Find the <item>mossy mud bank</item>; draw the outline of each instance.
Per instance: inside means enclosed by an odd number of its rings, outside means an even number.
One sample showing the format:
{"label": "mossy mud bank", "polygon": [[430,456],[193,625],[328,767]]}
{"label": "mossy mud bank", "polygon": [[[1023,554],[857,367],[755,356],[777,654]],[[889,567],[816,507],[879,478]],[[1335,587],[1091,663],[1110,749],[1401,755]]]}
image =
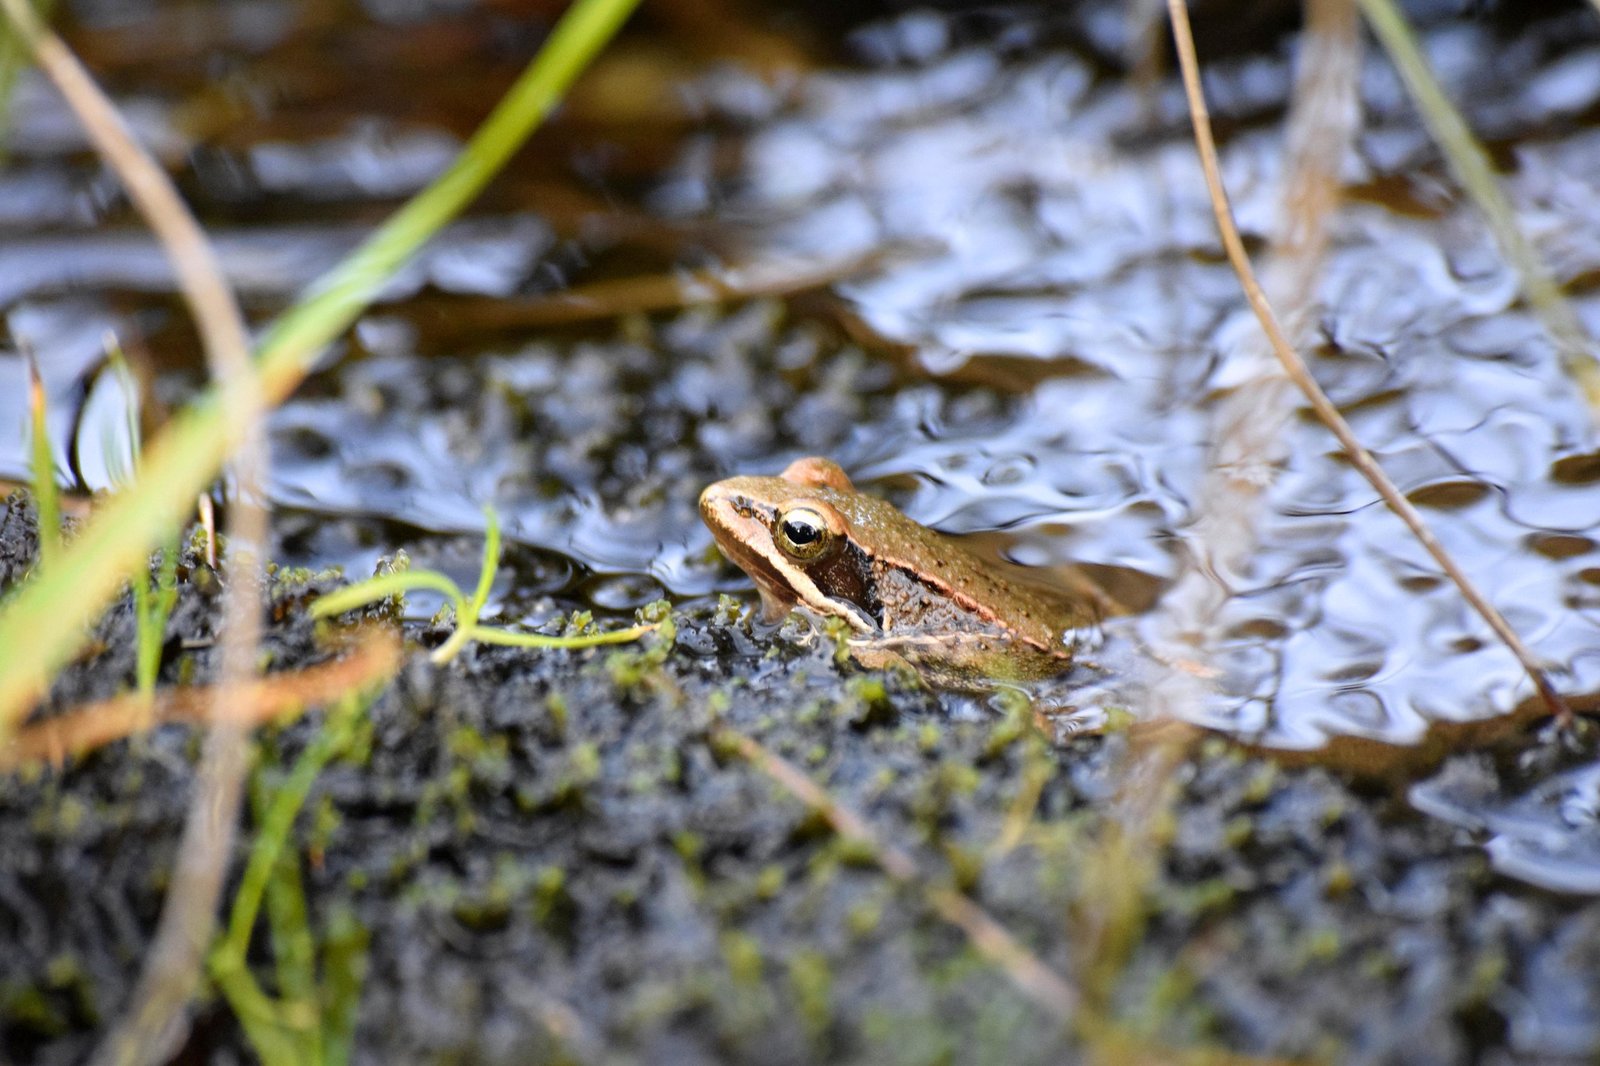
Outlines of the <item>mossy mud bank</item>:
{"label": "mossy mud bank", "polygon": [[[472,218],[442,234],[295,397],[271,416],[273,526],[262,668],[281,678],[339,656],[345,627],[312,621],[312,601],[401,549],[471,589],[489,504],[509,542],[489,618],[554,631],[575,611],[615,625],[668,596],[669,623],[627,648],[539,652],[472,645],[445,665],[428,661],[450,632],[422,595],[408,602],[402,666],[371,701],[320,706],[254,731],[255,772],[218,919],[229,921],[283,797],[309,784],[263,893],[243,964],[279,1014],[365,1062],[845,1063],[1274,1061],[1384,1063],[1594,1062],[1600,1054],[1600,772],[1590,725],[1561,736],[1540,725],[1376,782],[1299,755],[1290,766],[1218,733],[1151,741],[1130,710],[1103,733],[1045,741],[1027,707],[932,692],[908,678],[856,670],[803,626],[752,628],[749,586],[712,554],[693,501],[708,482],[824,454],[917,519],[1043,571],[1080,562],[1121,577],[1120,598],[1160,616],[1204,509],[1217,412],[1254,330],[1222,258],[1175,81],[1130,78],[1136,26],[1106,5],[1025,5],[944,15],[891,3],[772,80],[702,51],[693,28],[619,57],[606,92],[578,99]],[[1352,55],[1364,130],[1344,159],[1311,348],[1318,377],[1463,563],[1578,697],[1599,692],[1600,515],[1592,416],[1381,52]],[[219,20],[192,39],[157,4],[73,6],[75,42],[174,145],[174,165],[255,315],[275,313],[388,203],[436,172],[543,31],[502,4],[427,6],[425,21],[384,23],[358,4],[279,42],[268,20]],[[1284,455],[1208,663],[1227,690],[1201,721],[1239,737],[1407,739],[1425,727],[1504,714],[1525,682],[1312,420],[1294,417],[1270,451]],[[127,1007],[167,894],[202,741],[193,724],[168,724],[65,763],[0,773],[0,1063],[79,1063]],[[20,383],[24,347],[38,353],[79,489],[114,485],[86,467],[132,403],[94,405],[108,332],[153,352],[154,399],[174,406],[193,396],[199,364],[158,248],[133,241],[125,205],[84,216],[107,180],[54,98],[23,83],[10,201],[45,205],[7,215],[6,366]],[[1586,321],[1597,311],[1600,23],[1577,4],[1411,5],[1447,88],[1504,165],[1507,191]],[[1230,191],[1252,246],[1274,246],[1302,40],[1286,3],[1263,25],[1229,4],[1195,4]],[[224,577],[186,551],[159,662],[162,687],[212,683]],[[133,689],[139,667],[135,604],[124,596],[37,713],[50,718]],[[179,1061],[255,1061],[262,1025],[214,954]],[[1045,1010],[1010,956],[948,922],[950,891],[974,903],[1069,990]],[[868,824],[880,844],[841,835],[750,755],[780,756]],[[24,580],[37,550],[31,511],[15,496],[0,505],[0,599]],[[28,477],[24,407],[1,410],[0,474]],[[744,278],[718,307],[687,306],[723,289],[679,282],[708,262]],[[291,70],[322,90],[280,93]]]}
{"label": "mossy mud bank", "polygon": [[[293,830],[312,936],[367,942],[356,1027],[357,1062],[1059,1062],[1081,1054],[1175,1062],[1181,1053],[1371,1062],[1592,1061],[1600,1041],[1600,902],[1541,890],[1502,877],[1469,834],[1416,812],[1403,794],[1314,767],[1284,768],[1209,736],[1171,764],[1171,798],[1129,848],[1130,737],[1122,732],[1046,745],[1026,712],[951,715],[954,702],[904,679],[855,671],[798,628],[758,635],[730,604],[693,603],[637,647],[544,653],[475,646],[441,668],[424,655],[444,632],[412,625],[404,667],[365,713],[350,745],[318,776]],[[18,1063],[78,1062],[127,1000],[166,888],[199,746],[195,729],[170,724],[57,769],[27,769],[0,782],[0,1057]],[[728,735],[746,736],[792,762],[915,858],[927,883],[959,887],[1072,984],[1082,1000],[1069,1027],[1046,1015],[927,905],[921,890],[886,877],[869,846],[847,840],[729,747]],[[275,672],[327,659],[334,645],[304,607],[336,581],[285,573],[273,582],[263,656]],[[168,634],[163,680],[209,678],[218,576],[189,555]],[[102,622],[93,652],[56,683],[58,708],[127,689],[133,671],[131,605],[124,600]],[[270,788],[329,721],[324,710],[258,733],[256,789]],[[209,1062],[252,1057],[226,1000],[208,989],[187,1051]],[[1514,751],[1457,756],[1441,773],[1482,777],[1507,760],[1552,769],[1569,757],[1550,739],[1529,738]],[[0,573],[13,582],[33,552],[31,514],[14,496],[0,518]],[[250,963],[265,989],[274,989],[274,961],[259,933]],[[257,825],[248,821],[234,878]]]}

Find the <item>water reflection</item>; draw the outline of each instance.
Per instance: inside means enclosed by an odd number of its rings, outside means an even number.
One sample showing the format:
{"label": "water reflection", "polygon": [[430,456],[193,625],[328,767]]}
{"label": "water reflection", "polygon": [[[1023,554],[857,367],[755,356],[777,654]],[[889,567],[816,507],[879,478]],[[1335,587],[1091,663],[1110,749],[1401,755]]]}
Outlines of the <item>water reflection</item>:
{"label": "water reflection", "polygon": [[[607,340],[498,335],[488,347],[418,359],[417,332],[453,306],[413,296],[526,294],[599,247],[560,244],[551,228],[523,209],[467,221],[439,236],[355,334],[368,355],[327,373],[272,418],[274,504],[293,513],[381,519],[426,532],[476,532],[493,503],[512,541],[587,570],[552,569],[597,607],[624,609],[659,586],[683,596],[744,585],[711,560],[693,502],[704,483],[731,472],[775,472],[796,455],[824,452],[921,519],[953,532],[1003,531],[999,550],[1040,567],[1078,561],[1174,578],[1208,458],[1211,404],[1237,371],[1232,360],[1254,328],[1218,255],[1211,217],[1173,85],[1144,101],[1123,80],[1020,23],[1003,40],[966,44],[935,16],[919,13],[861,38],[885,65],[823,71],[781,88],[732,71],[715,73],[689,90],[704,115],[642,198],[658,216],[717,235],[747,263],[898,249],[832,291],[865,348],[914,352],[909,380],[833,328],[773,303],[626,324]],[[1430,146],[1387,68],[1374,59],[1361,79],[1370,124],[1344,177],[1357,196],[1336,218],[1323,283],[1317,375],[1441,537],[1543,658],[1568,666],[1567,686],[1599,688],[1600,493],[1588,418],[1480,222],[1439,188]],[[1520,671],[1315,424],[1294,422],[1247,568],[1229,577],[1216,700],[1190,709],[1196,721],[1276,745],[1313,748],[1332,733],[1414,741],[1431,721],[1498,714],[1527,694]],[[169,313],[170,275],[153,243],[110,226],[85,230],[100,179],[72,157],[83,145],[30,81],[18,97],[20,167],[0,179],[0,225],[7,227],[0,291],[11,337],[42,354],[58,442],[76,441],[79,474],[95,489],[116,479],[105,439],[117,416],[93,377],[106,331]],[[1600,135],[1578,123],[1600,96],[1587,51],[1497,49],[1484,30],[1456,28],[1429,38],[1446,83],[1478,125],[1517,155],[1510,195],[1564,279],[1600,271]],[[340,136],[264,132],[229,168],[197,165],[193,177],[213,204],[277,193],[281,216],[249,228],[213,227],[232,281],[249,297],[275,307],[350,248],[367,227],[298,216],[320,200],[394,196],[434,173],[455,142],[447,131],[351,123]],[[1223,167],[1242,226],[1257,239],[1270,232],[1280,196],[1284,59],[1219,61],[1207,74],[1216,111],[1231,124]],[[0,353],[0,474],[22,472],[19,359]],[[165,110],[147,103],[134,111],[166,152],[187,147]],[[325,557],[349,562],[396,546],[339,543]],[[1592,777],[1549,781],[1562,796],[1593,791]],[[1600,301],[1580,295],[1579,312],[1600,326]],[[1562,31],[1536,25],[1529,40],[1550,44]],[[1506,863],[1532,845],[1515,843],[1495,855]]]}
{"label": "water reflection", "polygon": [[1427,813],[1486,836],[1485,846],[1496,868],[1509,875],[1557,891],[1587,894],[1600,893],[1600,763],[1585,765],[1549,777],[1521,791],[1506,789],[1492,766],[1482,759],[1457,759],[1440,776],[1411,788],[1411,802]]}
{"label": "water reflection", "polygon": [[[175,287],[170,265],[155,239],[139,234],[97,233],[84,235],[48,235],[7,240],[7,266],[0,274],[0,304],[9,305],[65,292],[105,290],[157,294],[171,293]],[[455,294],[505,296],[527,282],[554,240],[547,225],[530,215],[512,218],[474,220],[449,227],[385,286],[380,303],[410,297],[427,288]],[[242,298],[289,300],[314,278],[329,270],[370,234],[370,226],[322,223],[308,226],[266,227],[245,231],[213,230],[210,235],[228,280]]]}
{"label": "water reflection", "polygon": [[[1001,358],[1072,363],[1100,371],[1038,386],[1009,423],[976,440],[957,434],[930,437],[865,472],[924,475],[911,510],[959,529],[968,521],[1012,527],[1068,518],[1077,557],[1172,572],[1166,557],[1128,551],[1128,543],[1156,544],[1197,517],[1193,495],[1208,450],[1207,392],[1228,382],[1228,357],[1253,329],[1230,271],[1214,259],[1213,225],[1185,130],[1154,140],[1129,88],[1057,53],[987,67],[982,49],[926,50],[916,75],[850,72],[821,76],[745,147],[750,162],[733,208],[763,223],[775,246],[819,239],[808,219],[856,219],[882,239],[939,251],[840,287],[858,315],[888,342],[910,348],[933,373]],[[1600,522],[1600,495],[1553,479],[1552,464],[1588,435],[1588,418],[1543,336],[1515,307],[1517,285],[1477,218],[1436,195],[1426,215],[1368,198],[1339,214],[1322,286],[1324,355],[1315,368],[1358,431],[1495,601],[1550,661],[1576,664],[1569,684],[1587,691],[1600,677],[1578,657],[1600,634],[1568,609],[1593,561],[1580,541],[1564,559],[1525,550],[1529,530],[1581,532]],[[1506,710],[1528,690],[1518,666],[1435,573],[1435,567],[1316,425],[1303,420],[1290,430],[1289,461],[1272,488],[1246,572],[1230,576],[1219,700],[1193,711],[1197,721],[1289,747],[1316,747],[1329,732],[1414,741],[1431,720],[1470,718]],[[1278,206],[1282,148],[1280,125],[1248,126],[1283,105],[1284,67],[1256,59],[1207,70],[1214,109],[1247,125],[1225,149],[1224,172],[1246,233],[1268,233]],[[1378,184],[1411,163],[1395,138],[1403,102],[1376,63],[1363,77],[1387,155],[1351,160],[1350,181]],[[1452,30],[1435,42],[1448,81],[1468,81],[1469,60],[1484,43],[1474,32]],[[1564,205],[1548,191],[1589,171],[1545,165],[1512,189],[1558,215]],[[1463,92],[1470,105],[1506,114],[1478,83]],[[1575,238],[1565,242],[1572,264],[1595,265]],[[1585,233],[1593,223],[1576,217],[1544,228]],[[1512,100],[1533,111],[1550,106],[1548,92]],[[1572,167],[1572,150],[1530,148]]]}

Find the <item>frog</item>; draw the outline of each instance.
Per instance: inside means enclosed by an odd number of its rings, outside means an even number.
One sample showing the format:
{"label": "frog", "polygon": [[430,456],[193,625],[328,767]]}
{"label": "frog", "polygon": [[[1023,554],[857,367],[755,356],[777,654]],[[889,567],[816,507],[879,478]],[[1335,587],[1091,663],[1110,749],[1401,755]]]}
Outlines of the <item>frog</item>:
{"label": "frog", "polygon": [[710,484],[700,495],[699,510],[720,551],[755,582],[764,622],[777,623],[796,610],[815,619],[840,619],[847,628],[846,647],[857,664],[870,669],[906,665],[936,685],[965,689],[986,689],[998,683],[1041,680],[1068,672],[1079,650],[1096,639],[1099,610],[1089,597],[1048,591],[1022,573],[1025,568],[982,559],[951,536],[922,525],[885,500],[857,489],[840,465],[820,456],[796,459],[778,476],[735,476]]}

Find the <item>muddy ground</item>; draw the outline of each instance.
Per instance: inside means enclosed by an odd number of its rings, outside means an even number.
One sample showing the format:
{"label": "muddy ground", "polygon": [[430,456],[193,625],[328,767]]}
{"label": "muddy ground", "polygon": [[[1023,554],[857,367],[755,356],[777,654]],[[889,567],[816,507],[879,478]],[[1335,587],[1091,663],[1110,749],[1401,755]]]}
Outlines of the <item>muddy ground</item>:
{"label": "muddy ground", "polygon": [[[1259,755],[1222,735],[1201,734],[1157,775],[1123,714],[1102,733],[1046,742],[1026,709],[930,691],[909,678],[859,671],[804,626],[752,627],[750,587],[710,552],[693,501],[709,480],[825,453],[926,520],[1048,565],[1076,558],[1120,569],[1147,603],[1170,578],[1208,432],[1201,377],[1236,344],[1237,285],[1220,264],[1172,82],[1152,129],[1104,57],[1013,34],[1010,9],[970,31],[912,16],[859,38],[889,56],[801,81],[794,98],[733,79],[684,89],[684,144],[619,151],[632,111],[599,126],[601,147],[539,146],[494,211],[434,243],[415,285],[362,323],[342,365],[319,374],[272,420],[275,572],[263,653],[272,672],[334,657],[340,629],[310,620],[312,600],[398,548],[472,587],[485,502],[501,508],[510,541],[491,605],[496,620],[557,630],[571,611],[591,610],[609,627],[667,595],[673,623],[635,647],[554,653],[473,646],[445,667],[426,658],[448,633],[421,597],[407,611],[405,666],[366,711],[354,743],[319,776],[293,829],[315,938],[349,955],[366,942],[353,1057],[364,1062],[854,1063],[1180,1061],[1185,1054],[1367,1063],[1593,1062],[1600,1053],[1600,887],[1594,730],[1540,731],[1381,783]],[[1372,128],[1317,364],[1415,494],[1577,689],[1591,681],[1600,524],[1586,414],[1466,208],[1440,193],[1440,166],[1409,107],[1380,70],[1365,89]],[[170,724],[67,765],[0,775],[0,1063],[80,1062],[128,1003],[166,888],[201,744],[192,726]],[[1455,594],[1415,566],[1320,429],[1303,419],[1262,549],[1264,598],[1239,597],[1231,650],[1256,668],[1304,632],[1269,692],[1290,723],[1398,736],[1420,708],[1447,718],[1481,716],[1522,679],[1461,621]],[[882,243],[934,258],[907,304],[893,254],[864,282],[714,310],[610,315],[562,332],[499,315],[598,261],[618,239],[571,220],[554,253],[528,167],[569,160],[599,202],[639,188],[651,211],[680,222],[666,264],[726,216],[795,237],[850,235],[850,219],[889,220]],[[1497,5],[1485,25],[1423,4],[1476,127],[1521,161],[1518,205],[1542,224],[1578,297],[1591,303],[1600,250],[1581,176],[1596,171],[1594,29],[1575,5]],[[98,360],[108,328],[182,352],[163,272],[119,267],[97,229],[59,233],[13,222],[12,261],[38,270],[16,284],[7,329],[48,355],[67,399],[88,393],[67,357]],[[1212,69],[1215,103],[1246,175],[1274,174],[1292,50],[1274,28],[1263,53]],[[497,4],[417,76],[367,32],[298,42],[317,73],[329,54],[356,84],[458,85],[510,58]],[[305,185],[271,186],[273,152],[209,169],[205,150],[182,163],[217,232],[250,214],[326,223],[320,144],[309,131]],[[957,886],[1068,981],[1079,1001],[1069,1022],[1043,1011],[928,904],[926,886]],[[792,761],[919,864],[906,884],[733,750],[741,735]],[[164,640],[163,685],[210,680],[221,578],[189,552]],[[43,716],[127,691],[134,681],[134,619],[124,598],[55,687]],[[181,1061],[252,1061],[255,1055],[228,1000],[208,984]],[[319,709],[259,733],[256,789],[272,789],[330,721]],[[987,160],[998,127],[1016,148],[954,199],[916,206],[926,160]],[[81,18],[104,63],[134,44],[123,77],[214,69]],[[41,172],[99,188],[92,158],[52,139],[45,109],[16,141]],[[36,551],[31,514],[15,496],[0,505],[0,597],[24,577]],[[920,246],[973,205],[992,209],[975,244],[1022,257],[949,264]],[[316,270],[251,271],[250,232],[226,257],[274,310]],[[996,364],[954,385],[935,368],[947,338]],[[249,962],[268,993],[282,991],[263,922]],[[878,154],[929,122],[936,154]],[[754,133],[750,169],[729,168],[724,137]],[[259,821],[247,814],[226,894],[230,901]],[[1259,225],[1274,193],[1265,178],[1240,195]],[[174,404],[199,380],[194,365],[157,383]],[[464,131],[499,90],[460,92]],[[353,218],[399,190],[346,193]],[[1463,73],[1478,55],[1495,57],[1494,77]],[[287,136],[267,121],[240,142]]]}
{"label": "muddy ground", "polygon": [[[674,636],[615,651],[533,653],[479,646],[439,669],[423,653],[442,633],[413,625],[414,649],[350,752],[322,773],[297,826],[314,929],[351,916],[371,937],[358,1029],[358,1062],[1055,1062],[1088,1051],[1173,1058],[1180,1049],[1361,1062],[1591,1061],[1600,1041],[1600,902],[1539,890],[1497,875],[1470,834],[1415,813],[1403,794],[1317,769],[1283,769],[1218,737],[1202,741],[1176,769],[1175,803],[1161,821],[1147,884],[1107,847],[1129,763],[1126,732],[1045,745],[1025,713],[949,718],[951,698],[834,662],[831,647],[797,627],[756,635],[734,609],[701,603],[673,613]],[[125,1002],[155,922],[191,784],[197,733],[171,725],[71,766],[0,778],[0,1053],[11,1062],[78,1062]],[[1073,977],[1085,999],[1074,1032],[1064,1032],[908,888],[716,739],[718,728],[736,729],[797,764],[917,859],[930,883],[959,885],[1047,962]],[[208,676],[216,576],[191,555],[168,637],[167,678]],[[330,654],[303,607],[333,581],[282,575],[274,587],[266,647],[275,671],[314,662]],[[100,625],[96,653],[64,675],[53,694],[59,706],[124,688],[133,670],[130,605],[124,601]],[[213,990],[201,1004],[187,1052],[209,1062],[250,1057],[236,1022]],[[259,735],[261,774],[279,773],[325,721],[320,711]],[[13,582],[32,552],[32,522],[18,497],[0,519],[0,573]],[[1499,760],[1559,766],[1561,744],[1533,737]],[[1036,809],[1002,854],[996,846],[1030,781],[1039,782]],[[1492,755],[1473,753],[1447,764],[1444,775],[1489,777]],[[1109,912],[1120,935],[1094,937]],[[270,956],[254,960],[270,990]]]}

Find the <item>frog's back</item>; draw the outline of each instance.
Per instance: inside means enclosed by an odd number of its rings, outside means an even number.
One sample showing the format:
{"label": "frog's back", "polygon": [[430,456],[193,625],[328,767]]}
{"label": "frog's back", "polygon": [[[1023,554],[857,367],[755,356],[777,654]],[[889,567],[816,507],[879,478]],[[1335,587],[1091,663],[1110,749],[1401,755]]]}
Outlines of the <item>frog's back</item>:
{"label": "frog's back", "polygon": [[987,634],[1002,640],[1021,641],[1050,654],[1071,653],[1063,637],[1095,623],[1093,609],[1076,597],[1056,596],[1034,585],[1013,567],[978,558],[954,537],[927,529],[885,501],[862,493],[818,493],[845,516],[853,530],[872,528],[874,551],[871,565],[886,632]]}

